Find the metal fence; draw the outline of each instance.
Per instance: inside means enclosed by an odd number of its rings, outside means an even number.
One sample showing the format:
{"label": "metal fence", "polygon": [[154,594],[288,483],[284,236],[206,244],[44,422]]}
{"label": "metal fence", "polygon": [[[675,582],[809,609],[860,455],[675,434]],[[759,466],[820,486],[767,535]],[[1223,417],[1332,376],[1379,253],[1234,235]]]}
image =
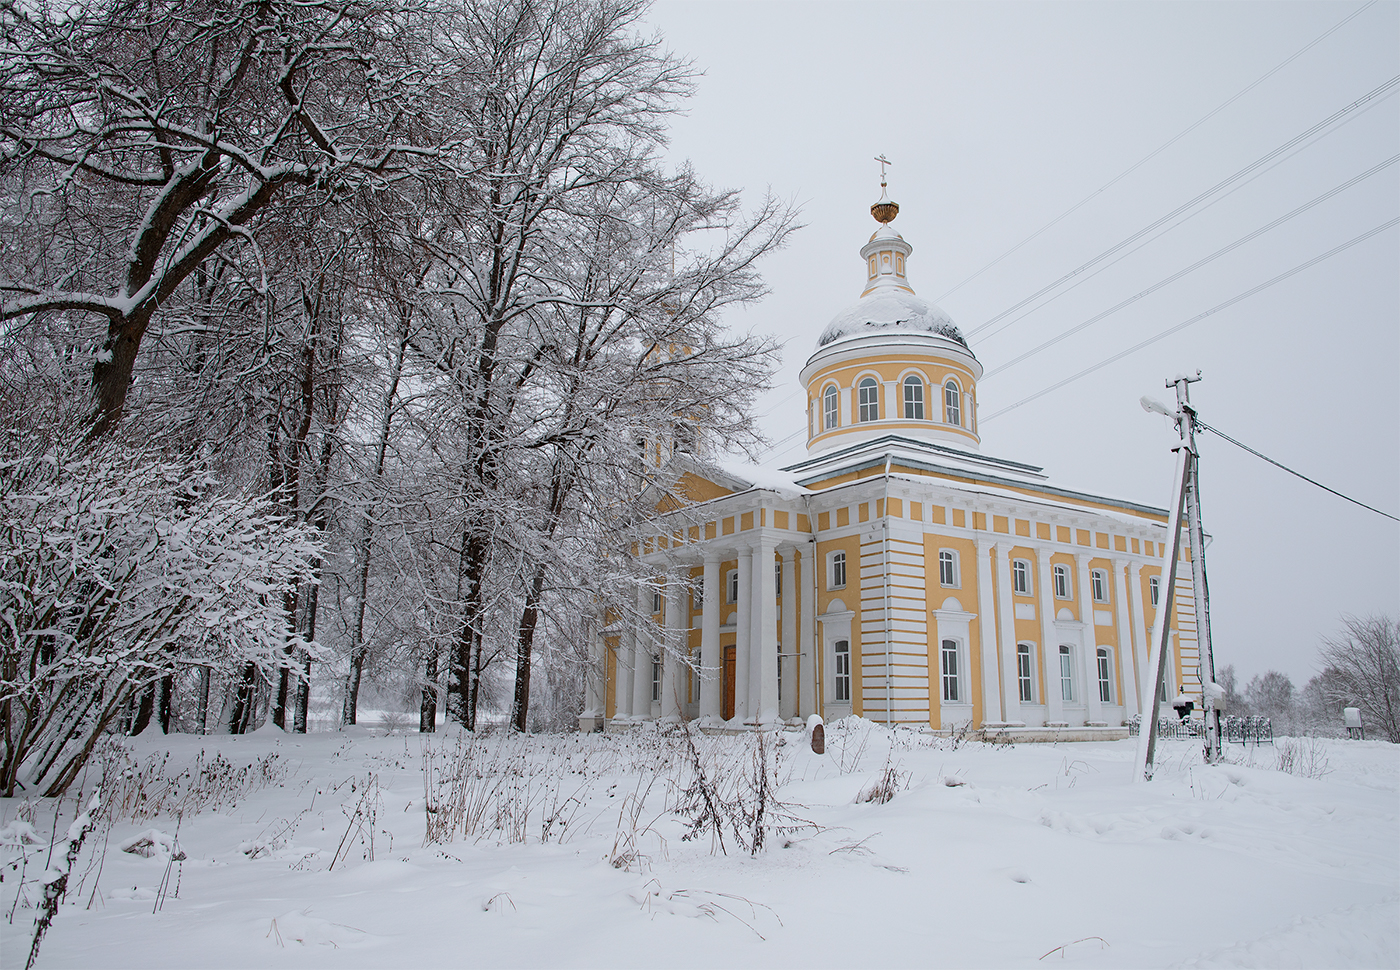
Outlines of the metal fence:
{"label": "metal fence", "polygon": [[[1270,718],[1261,716],[1228,716],[1222,719],[1223,740],[1238,743],[1273,743],[1272,727]],[[1160,739],[1190,739],[1203,738],[1205,734],[1205,720],[1190,718],[1183,720],[1159,717],[1157,734]],[[1139,734],[1142,720],[1141,715],[1134,715],[1128,723],[1129,736],[1134,737]]]}

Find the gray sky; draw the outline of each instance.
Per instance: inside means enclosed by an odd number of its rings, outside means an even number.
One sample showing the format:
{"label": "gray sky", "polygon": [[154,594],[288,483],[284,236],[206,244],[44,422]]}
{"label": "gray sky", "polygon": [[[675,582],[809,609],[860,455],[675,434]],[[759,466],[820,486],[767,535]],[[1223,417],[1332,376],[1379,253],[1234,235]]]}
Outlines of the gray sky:
{"label": "gray sky", "polygon": [[[718,187],[742,188],[754,200],[766,189],[802,204],[805,229],[764,268],[773,293],[758,307],[731,315],[731,326],[775,335],[787,343],[774,390],[761,403],[764,429],[777,446],[761,460],[784,465],[806,456],[798,375],[828,319],[858,298],[864,277],[858,250],[874,229],[867,207],[879,196],[877,154],[891,158],[890,192],[902,209],[895,226],[914,247],[908,273],[917,293],[942,305],[967,334],[1400,74],[1400,6],[1394,3],[1190,4],[790,4],[662,2],[650,16],[670,47],[706,72],[697,95],[672,130],[672,151]],[[1191,394],[1204,420],[1272,457],[1370,505],[1400,514],[1400,229],[1392,227],[1185,329],[991,421],[987,416],[1400,216],[1400,165],[1392,165],[1069,338],[993,376],[994,369],[1400,153],[1399,86],[1245,176],[1186,221],[1142,240],[969,340],[988,373],[979,390],[984,453],[1044,465],[1053,481],[1166,506],[1174,437],[1163,418],[1140,410],[1141,394],[1169,400],[1163,380],[1179,372],[1204,372]],[[1202,487],[1217,664],[1233,663],[1243,679],[1274,667],[1301,685],[1314,674],[1317,641],[1339,630],[1341,613],[1400,612],[1400,532],[1396,524],[1299,481],[1210,435],[1202,439]],[[1359,10],[1357,16],[1068,217],[973,280],[972,275]]]}

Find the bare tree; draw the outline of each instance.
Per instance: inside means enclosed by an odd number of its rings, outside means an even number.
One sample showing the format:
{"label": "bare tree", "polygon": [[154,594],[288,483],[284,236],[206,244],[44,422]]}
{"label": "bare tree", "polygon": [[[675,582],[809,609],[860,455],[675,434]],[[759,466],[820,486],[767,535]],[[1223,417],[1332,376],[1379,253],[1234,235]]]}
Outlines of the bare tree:
{"label": "bare tree", "polygon": [[1383,733],[1388,741],[1400,744],[1400,621],[1384,615],[1374,615],[1366,617],[1343,617],[1344,633],[1323,641],[1320,657],[1329,676],[1326,687],[1329,698],[1360,709],[1366,722]]}

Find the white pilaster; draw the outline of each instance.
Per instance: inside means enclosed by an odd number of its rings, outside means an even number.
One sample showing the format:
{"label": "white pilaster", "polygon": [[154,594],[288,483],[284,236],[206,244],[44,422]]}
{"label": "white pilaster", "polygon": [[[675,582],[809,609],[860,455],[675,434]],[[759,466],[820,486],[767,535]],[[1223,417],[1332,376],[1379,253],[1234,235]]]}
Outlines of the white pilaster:
{"label": "white pilaster", "polygon": [[782,688],[782,695],[778,702],[781,717],[788,718],[796,716],[798,709],[798,665],[796,656],[798,652],[797,611],[798,594],[795,565],[796,550],[788,547],[782,556],[781,635],[779,639]]}
{"label": "white pilaster", "polygon": [[1052,550],[1048,547],[1041,547],[1037,549],[1038,565],[1038,610],[1040,614],[1041,636],[1042,642],[1039,651],[1047,721],[1063,721],[1063,699],[1060,674],[1059,645],[1054,625],[1055,601],[1053,590],[1053,567],[1051,561]]}
{"label": "white pilaster", "polygon": [[1084,690],[1088,721],[1102,722],[1102,704],[1100,700],[1097,681],[1096,636],[1095,610],[1090,569],[1091,553],[1077,553],[1075,557],[1078,576],[1078,595],[1083,635],[1081,641],[1080,659],[1081,681]]}
{"label": "white pilaster", "polygon": [[815,650],[816,623],[815,618],[815,591],[813,587],[813,572],[816,568],[815,543],[808,543],[806,556],[802,556],[795,551],[794,556],[800,560],[800,566],[797,570],[799,587],[794,588],[800,604],[800,661],[798,665],[798,676],[800,680],[798,713],[805,717],[818,712],[816,699],[817,691],[818,662]]}
{"label": "white pilaster", "polygon": [[636,636],[635,624],[624,618],[622,631],[620,635],[615,660],[615,678],[613,686],[614,706],[614,717],[619,719],[630,717],[633,709],[633,671]]}
{"label": "white pilaster", "polygon": [[996,626],[993,584],[992,558],[996,553],[996,545],[979,537],[976,544],[978,563],[977,575],[978,591],[978,615],[980,650],[980,662],[982,677],[982,711],[983,721],[1002,721],[1000,681],[998,666],[995,630]]}
{"label": "white pilaster", "polygon": [[752,550],[740,548],[738,555],[738,615],[736,621],[736,641],[734,675],[734,717],[747,720],[749,713],[749,670],[752,632],[753,570]]}
{"label": "white pilaster", "polygon": [[606,712],[605,689],[606,662],[604,638],[601,632],[602,625],[595,620],[590,643],[589,663],[586,684],[585,711],[580,715],[599,718],[604,717]]}
{"label": "white pilaster", "polygon": [[1009,540],[994,547],[997,566],[997,596],[1000,633],[1000,649],[1002,661],[1003,715],[1005,721],[1014,722],[1023,721],[1020,706],[1017,657],[1016,653],[1017,641],[1015,629],[1013,591],[1010,569],[1013,542]]}
{"label": "white pilaster", "polygon": [[716,550],[707,550],[704,557],[700,681],[700,716],[722,717],[723,677],[719,627],[726,594],[720,573],[720,553]]}
{"label": "white pilaster", "polygon": [[749,680],[750,714],[755,723],[766,724],[776,721],[779,713],[777,699],[777,647],[778,617],[775,582],[775,540],[762,536],[756,543],[753,556],[754,596],[757,601],[753,609],[754,620],[750,645],[751,663]]}
{"label": "white pilaster", "polygon": [[1118,643],[1117,660],[1120,665],[1118,672],[1122,685],[1120,701],[1123,707],[1125,719],[1137,714],[1138,706],[1136,666],[1137,638],[1130,614],[1130,604],[1125,583],[1125,575],[1128,568],[1127,562],[1121,559],[1114,559],[1112,563],[1115,586],[1116,626]]}
{"label": "white pilaster", "polygon": [[689,624],[686,617],[684,601],[686,586],[679,571],[672,571],[667,575],[664,611],[664,650],[662,654],[661,715],[664,719],[680,720],[685,688],[683,673],[687,668],[685,661],[687,654]]}

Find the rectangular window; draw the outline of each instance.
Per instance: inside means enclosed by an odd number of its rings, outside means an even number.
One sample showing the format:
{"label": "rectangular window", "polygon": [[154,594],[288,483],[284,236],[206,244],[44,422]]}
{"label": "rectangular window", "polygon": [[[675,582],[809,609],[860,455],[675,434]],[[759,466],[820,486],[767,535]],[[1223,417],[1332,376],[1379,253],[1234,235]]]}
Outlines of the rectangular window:
{"label": "rectangular window", "polygon": [[1031,702],[1033,698],[1032,683],[1031,647],[1027,644],[1017,644],[1017,671],[1019,698],[1020,702]]}
{"label": "rectangular window", "polygon": [[1100,701],[1106,703],[1110,703],[1112,697],[1111,693],[1110,678],[1109,655],[1106,649],[1097,649],[1097,667]]}
{"label": "rectangular window", "polygon": [[1063,701],[1070,701],[1074,700],[1071,650],[1069,646],[1062,645],[1059,650],[1061,687]]}
{"label": "rectangular window", "polygon": [[1031,570],[1030,563],[1024,560],[1014,560],[1012,566],[1013,588],[1015,595],[1030,595],[1030,580]]}
{"label": "rectangular window", "polygon": [[661,698],[661,661],[659,655],[654,655],[652,659],[652,671],[651,700],[654,702],[659,702]]}
{"label": "rectangular window", "polygon": [[661,612],[662,606],[662,593],[658,590],[654,590],[652,594],[652,613],[657,613]]}
{"label": "rectangular window", "polygon": [[844,552],[836,552],[831,559],[831,580],[829,588],[834,589],[844,588],[846,584],[846,556]]}
{"label": "rectangular window", "polygon": [[835,701],[840,702],[849,702],[851,698],[851,665],[849,645],[848,640],[837,640],[834,645],[834,683]]}
{"label": "rectangular window", "polygon": [[703,577],[700,582],[692,589],[692,612],[703,612],[704,604],[704,594]]}
{"label": "rectangular window", "polygon": [[727,602],[732,604],[737,603],[739,596],[739,577],[738,570],[730,570],[727,575]]}
{"label": "rectangular window", "polygon": [[1053,570],[1054,597],[1061,599],[1071,599],[1070,580],[1068,567],[1064,565],[1054,565]]}
{"label": "rectangular window", "polygon": [[1149,577],[1149,586],[1150,600],[1152,608],[1157,608],[1159,603],[1160,589],[1159,577]]}
{"label": "rectangular window", "polygon": [[1108,580],[1108,575],[1106,571],[1101,569],[1096,569],[1091,572],[1093,598],[1096,603],[1109,603]]}
{"label": "rectangular window", "polygon": [[775,597],[781,597],[782,593],[782,565],[781,561],[776,561],[774,565],[775,571]]}
{"label": "rectangular window", "polygon": [[957,564],[957,558],[956,553],[950,550],[941,550],[939,554],[940,584],[946,587],[958,587]]}
{"label": "rectangular window", "polygon": [[959,701],[958,680],[958,666],[957,645],[956,641],[944,639],[941,644],[943,700],[947,702],[955,702]]}

